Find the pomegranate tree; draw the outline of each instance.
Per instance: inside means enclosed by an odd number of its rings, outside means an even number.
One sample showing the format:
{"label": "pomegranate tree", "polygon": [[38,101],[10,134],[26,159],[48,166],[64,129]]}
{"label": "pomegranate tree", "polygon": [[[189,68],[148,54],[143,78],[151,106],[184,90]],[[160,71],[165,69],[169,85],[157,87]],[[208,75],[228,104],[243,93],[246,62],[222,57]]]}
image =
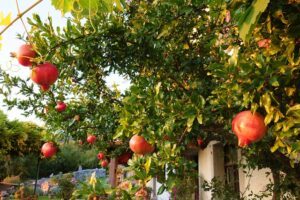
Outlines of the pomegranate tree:
{"label": "pomegranate tree", "polygon": [[249,110],[245,111],[243,111],[237,114],[232,121],[232,129],[235,134],[238,138],[238,144],[240,147],[244,147],[250,144],[250,143],[258,141],[263,138],[267,130],[267,128],[264,122],[264,117],[260,114],[257,112],[253,113]]}
{"label": "pomegranate tree", "polygon": [[53,142],[48,142],[44,143],[41,149],[41,152],[45,158],[49,158],[56,154],[57,150],[57,149]]}
{"label": "pomegranate tree", "polygon": [[130,139],[129,143],[130,147],[130,148],[133,152],[137,154],[144,155],[148,153],[152,153],[154,151],[154,147],[146,141],[144,137],[143,136],[135,135]]}

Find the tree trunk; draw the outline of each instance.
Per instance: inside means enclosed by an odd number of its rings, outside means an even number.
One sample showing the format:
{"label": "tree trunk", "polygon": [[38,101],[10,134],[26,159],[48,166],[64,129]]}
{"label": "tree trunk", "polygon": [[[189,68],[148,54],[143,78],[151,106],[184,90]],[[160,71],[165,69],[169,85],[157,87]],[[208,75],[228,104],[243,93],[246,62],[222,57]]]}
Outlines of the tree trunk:
{"label": "tree trunk", "polygon": [[116,174],[117,166],[117,162],[116,158],[112,158],[110,161],[109,168],[109,182],[111,186],[111,187],[115,187],[116,185]]}
{"label": "tree trunk", "polygon": [[280,200],[281,193],[280,190],[280,172],[277,170],[272,170],[273,180],[274,181],[273,192],[272,200]]}

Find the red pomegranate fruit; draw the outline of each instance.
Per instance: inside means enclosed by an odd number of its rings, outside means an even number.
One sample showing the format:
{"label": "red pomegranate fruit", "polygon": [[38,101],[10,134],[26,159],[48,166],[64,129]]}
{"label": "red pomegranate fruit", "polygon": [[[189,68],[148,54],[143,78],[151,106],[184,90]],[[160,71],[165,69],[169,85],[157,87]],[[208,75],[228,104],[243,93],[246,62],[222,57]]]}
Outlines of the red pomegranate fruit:
{"label": "red pomegranate fruit", "polygon": [[96,139],[97,139],[96,136],[92,135],[90,135],[87,137],[87,141],[90,145],[91,144],[95,143]]}
{"label": "red pomegranate fruit", "polygon": [[250,144],[250,143],[258,141],[263,138],[267,130],[267,128],[264,122],[264,117],[260,114],[257,112],[253,113],[249,110],[245,111],[243,111],[237,114],[232,121],[232,130],[238,138],[238,144],[240,147],[244,147]]}
{"label": "red pomegranate fruit", "polygon": [[144,137],[137,135],[135,135],[130,139],[129,144],[130,148],[133,152],[137,154],[144,155],[148,153],[152,153],[154,151],[154,147],[146,141]]}
{"label": "red pomegranate fruit", "polygon": [[108,166],[108,161],[107,160],[103,160],[101,163],[101,166],[104,168]]}
{"label": "red pomegranate fruit", "polygon": [[24,66],[31,66],[32,64],[32,59],[36,57],[36,52],[33,50],[32,45],[28,44],[24,44],[20,46],[17,53],[16,54],[14,53],[15,57],[16,56],[19,63],[20,64]]}
{"label": "red pomegranate fruit", "polygon": [[64,102],[60,101],[58,101],[56,107],[55,106],[56,111],[61,112],[62,112],[66,110],[67,106]]}
{"label": "red pomegranate fruit", "polygon": [[30,77],[31,77],[32,81],[38,84],[46,87],[52,85],[57,79],[59,74],[58,70],[55,65],[54,65],[50,63],[46,63],[38,65],[32,69]]}
{"label": "red pomegranate fruit", "polygon": [[127,164],[128,160],[132,157],[132,153],[130,152],[126,152],[122,154],[117,158],[118,165],[119,164],[123,164],[123,165]]}
{"label": "red pomegranate fruit", "polygon": [[49,90],[50,86],[51,85],[40,85],[40,87],[43,92],[47,92]]}
{"label": "red pomegranate fruit", "polygon": [[97,155],[97,157],[99,160],[103,160],[105,158],[105,154],[103,152],[99,152]]}
{"label": "red pomegranate fruit", "polygon": [[204,142],[203,141],[201,137],[198,137],[197,140],[198,145],[201,146],[202,146]]}
{"label": "red pomegranate fruit", "polygon": [[56,154],[57,150],[57,149],[53,142],[47,142],[45,143],[44,143],[41,149],[41,151],[43,155],[45,158],[49,158]]}

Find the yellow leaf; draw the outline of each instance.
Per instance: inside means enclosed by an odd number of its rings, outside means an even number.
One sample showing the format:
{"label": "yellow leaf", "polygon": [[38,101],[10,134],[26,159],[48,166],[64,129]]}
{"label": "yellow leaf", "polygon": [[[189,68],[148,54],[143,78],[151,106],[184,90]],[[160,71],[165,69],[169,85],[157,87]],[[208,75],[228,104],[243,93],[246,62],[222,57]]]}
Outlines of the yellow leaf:
{"label": "yellow leaf", "polygon": [[288,87],[284,88],[284,89],[286,93],[289,97],[294,95],[295,91],[296,93],[296,88],[294,87]]}
{"label": "yellow leaf", "polygon": [[1,34],[0,37],[0,51],[2,47],[2,46],[1,42],[2,38]]}
{"label": "yellow leaf", "polygon": [[272,121],[273,117],[273,113],[268,113],[265,118],[264,121],[265,124],[267,125]]}
{"label": "yellow leaf", "polygon": [[122,11],[123,9],[122,5],[121,4],[120,0],[114,0],[114,3],[117,9]]}
{"label": "yellow leaf", "polygon": [[269,114],[271,111],[271,99],[269,93],[266,93],[262,95],[260,99],[260,105],[265,107],[266,112]]}
{"label": "yellow leaf", "polygon": [[150,170],[151,162],[152,161],[150,156],[149,158],[148,156],[146,163],[144,165],[147,175],[148,174]]}
{"label": "yellow leaf", "polygon": [[274,122],[278,122],[279,119],[284,117],[284,116],[281,112],[277,110],[275,113]]}
{"label": "yellow leaf", "polygon": [[3,12],[0,12],[0,26],[7,26],[11,21],[11,13],[10,13],[6,16],[4,16]]}
{"label": "yellow leaf", "polygon": [[189,50],[189,45],[186,43],[183,45],[183,49],[187,50],[188,48]]}

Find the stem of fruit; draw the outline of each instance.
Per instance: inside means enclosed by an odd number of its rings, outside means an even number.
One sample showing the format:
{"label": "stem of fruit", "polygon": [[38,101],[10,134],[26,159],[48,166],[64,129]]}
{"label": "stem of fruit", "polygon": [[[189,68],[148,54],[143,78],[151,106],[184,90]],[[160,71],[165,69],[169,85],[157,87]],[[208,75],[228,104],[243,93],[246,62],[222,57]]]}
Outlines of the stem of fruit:
{"label": "stem of fruit", "polygon": [[11,23],[4,28],[0,33],[1,36],[10,26],[11,26],[25,14],[35,7],[37,5],[43,1],[44,0],[39,0],[33,4],[24,11],[21,13],[19,13],[15,19],[11,21]]}
{"label": "stem of fruit", "polygon": [[52,91],[47,92],[51,95],[50,96],[51,100],[55,103],[53,104],[56,104],[56,102],[54,94]]}

